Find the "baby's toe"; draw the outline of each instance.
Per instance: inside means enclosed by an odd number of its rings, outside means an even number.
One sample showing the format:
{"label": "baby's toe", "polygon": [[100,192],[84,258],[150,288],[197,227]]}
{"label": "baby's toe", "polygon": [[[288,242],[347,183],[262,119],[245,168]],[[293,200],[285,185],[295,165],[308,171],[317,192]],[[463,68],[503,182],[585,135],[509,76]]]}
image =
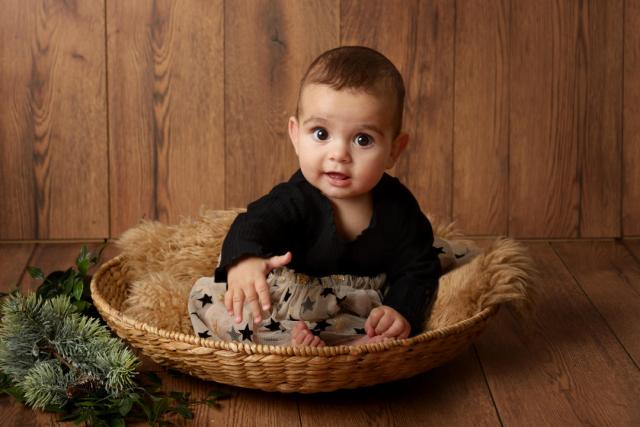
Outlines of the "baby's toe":
{"label": "baby's toe", "polygon": [[309,346],[313,340],[313,336],[310,332],[306,331],[304,333],[304,338],[301,339],[302,345]]}

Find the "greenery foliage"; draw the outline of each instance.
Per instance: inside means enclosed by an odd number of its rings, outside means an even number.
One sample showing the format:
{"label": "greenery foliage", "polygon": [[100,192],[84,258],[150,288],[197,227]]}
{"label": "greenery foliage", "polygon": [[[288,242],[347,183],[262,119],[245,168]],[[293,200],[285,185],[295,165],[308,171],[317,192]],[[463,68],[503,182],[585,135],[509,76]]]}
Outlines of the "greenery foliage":
{"label": "greenery foliage", "polygon": [[139,363],[136,357],[120,340],[113,338],[108,330],[96,319],[80,315],[68,297],[60,295],[46,300],[33,293],[26,296],[13,295],[2,303],[2,323],[0,327],[0,369],[24,392],[25,402],[37,409],[44,409],[49,406],[64,406],[70,399],[98,392],[117,398],[130,390],[134,384],[133,378]]}
{"label": "greenery foliage", "polygon": [[159,377],[152,373],[138,374],[139,361],[120,339],[113,337],[92,305],[89,290],[89,268],[98,262],[100,253],[93,255],[84,246],[76,260],[76,268],[53,272],[47,276],[39,268],[27,267],[30,276],[43,282],[35,293],[23,295],[17,290],[8,295],[1,304],[0,343],[0,392],[14,396],[18,401],[37,409],[62,413],[62,419],[93,425],[126,425],[126,420],[138,419],[145,420],[151,425],[167,425],[170,414],[192,419],[191,405],[202,403],[216,406],[225,393],[211,392],[203,401],[193,401],[188,393],[162,391]]}

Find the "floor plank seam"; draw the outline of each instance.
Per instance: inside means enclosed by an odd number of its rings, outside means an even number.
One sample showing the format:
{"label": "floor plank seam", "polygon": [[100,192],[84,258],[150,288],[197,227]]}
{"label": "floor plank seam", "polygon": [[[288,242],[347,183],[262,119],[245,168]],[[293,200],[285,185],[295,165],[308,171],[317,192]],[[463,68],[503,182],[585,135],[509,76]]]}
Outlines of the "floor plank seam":
{"label": "floor plank seam", "polygon": [[560,255],[556,249],[553,244],[549,244],[549,245],[564,267],[565,269],[572,278],[575,284],[581,292],[582,292],[589,303],[606,326],[609,331],[624,351],[625,353],[631,361],[631,362],[640,372],[640,367],[638,364],[629,352],[607,320],[606,318],[594,303],[588,294],[581,285],[579,281],[576,277],[572,271],[568,266],[565,261]]}
{"label": "floor plank seam", "polygon": [[478,353],[476,345],[472,344],[473,350],[481,370],[483,378],[493,405],[496,416],[499,422],[501,427],[504,427],[504,424],[492,391],[481,359]]}
{"label": "floor plank seam", "polygon": [[[616,266],[614,266],[616,272],[620,275],[622,280],[627,284],[632,292],[639,296],[640,296],[640,290],[630,282],[630,279],[626,275],[622,274],[621,270]],[[619,243],[620,245],[626,252],[636,264],[638,264],[640,270],[640,259],[636,255],[629,247],[622,243]]]}
{"label": "floor plank seam", "polygon": [[300,401],[300,397],[298,394],[295,399],[298,416],[299,424],[300,427],[304,426],[303,425]]}
{"label": "floor plank seam", "polygon": [[626,239],[621,239],[622,245],[625,249],[635,261],[639,264],[640,264],[640,258],[637,256],[636,255],[634,251],[630,249],[627,243],[626,244]]}

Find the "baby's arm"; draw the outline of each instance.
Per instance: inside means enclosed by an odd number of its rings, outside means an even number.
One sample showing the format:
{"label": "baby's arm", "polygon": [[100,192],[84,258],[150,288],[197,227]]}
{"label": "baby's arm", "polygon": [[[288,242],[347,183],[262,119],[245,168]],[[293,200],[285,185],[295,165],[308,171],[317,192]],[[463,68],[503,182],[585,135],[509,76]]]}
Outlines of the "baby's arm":
{"label": "baby's arm", "polygon": [[237,323],[242,321],[243,308],[245,301],[248,303],[255,322],[261,322],[261,308],[266,311],[270,309],[270,297],[269,288],[266,279],[267,274],[274,269],[287,265],[291,260],[291,252],[287,252],[285,255],[268,258],[250,257],[241,260],[230,267],[227,274],[227,290],[225,294],[225,305],[230,315],[234,315]]}
{"label": "baby's arm", "polygon": [[408,337],[411,331],[411,327],[407,319],[394,309],[388,306],[383,305],[373,309],[370,313],[365,324],[365,331],[369,337],[380,336],[391,338],[403,339]]}

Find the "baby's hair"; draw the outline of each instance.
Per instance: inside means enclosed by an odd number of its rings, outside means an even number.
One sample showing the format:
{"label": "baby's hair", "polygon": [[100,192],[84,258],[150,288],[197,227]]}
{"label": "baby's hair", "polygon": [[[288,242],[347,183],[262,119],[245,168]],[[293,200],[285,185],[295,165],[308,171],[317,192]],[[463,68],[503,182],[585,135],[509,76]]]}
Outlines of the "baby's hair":
{"label": "baby's hair", "polygon": [[302,79],[299,90],[296,111],[296,117],[298,117],[300,98],[303,88],[309,84],[322,84],[330,86],[334,90],[350,89],[361,90],[378,94],[390,95],[394,98],[395,104],[394,130],[396,135],[400,132],[402,124],[403,109],[405,90],[403,79],[400,73],[391,61],[378,51],[364,46],[342,46],[324,52],[312,62]]}

